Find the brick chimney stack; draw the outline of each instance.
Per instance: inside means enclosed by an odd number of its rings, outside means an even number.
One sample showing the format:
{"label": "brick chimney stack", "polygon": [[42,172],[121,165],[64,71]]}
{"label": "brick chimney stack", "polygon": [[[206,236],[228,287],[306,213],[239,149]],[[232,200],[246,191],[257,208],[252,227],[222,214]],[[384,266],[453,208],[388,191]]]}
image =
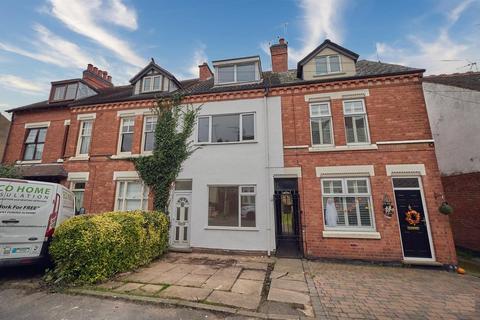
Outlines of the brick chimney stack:
{"label": "brick chimney stack", "polygon": [[286,42],[284,38],[280,38],[278,44],[273,44],[275,45],[270,46],[271,57],[272,63],[272,71],[275,72],[284,72],[288,71],[288,43]]}
{"label": "brick chimney stack", "polygon": [[112,79],[110,75],[109,76],[107,71],[105,71],[101,70],[91,64],[88,64],[87,69],[83,71],[83,80],[95,88],[99,89],[104,88],[113,87]]}
{"label": "brick chimney stack", "polygon": [[200,80],[207,80],[213,77],[213,74],[211,70],[206,62],[202,63],[204,64],[199,65],[199,76]]}

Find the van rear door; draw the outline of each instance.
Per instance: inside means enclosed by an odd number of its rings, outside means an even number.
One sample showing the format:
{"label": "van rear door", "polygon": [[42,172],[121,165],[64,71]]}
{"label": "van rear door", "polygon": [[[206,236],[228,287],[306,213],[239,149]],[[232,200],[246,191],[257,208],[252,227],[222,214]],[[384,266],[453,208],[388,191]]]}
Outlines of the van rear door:
{"label": "van rear door", "polygon": [[39,256],[45,239],[45,234],[50,214],[54,209],[57,188],[55,184],[33,181],[6,179],[0,179],[0,259],[21,258],[31,258]]}

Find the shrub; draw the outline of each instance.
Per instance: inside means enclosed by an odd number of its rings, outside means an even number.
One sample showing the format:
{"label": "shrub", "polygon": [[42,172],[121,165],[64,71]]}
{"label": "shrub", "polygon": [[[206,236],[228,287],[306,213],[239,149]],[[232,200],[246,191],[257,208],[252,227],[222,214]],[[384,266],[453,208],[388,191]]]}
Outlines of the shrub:
{"label": "shrub", "polygon": [[62,223],[55,231],[49,250],[54,266],[47,276],[47,280],[60,284],[75,285],[90,284],[107,279],[119,272],[124,272],[146,264],[160,256],[167,250],[169,225],[168,218],[165,214],[158,212],[129,211],[131,212],[112,212],[100,214],[75,216]]}

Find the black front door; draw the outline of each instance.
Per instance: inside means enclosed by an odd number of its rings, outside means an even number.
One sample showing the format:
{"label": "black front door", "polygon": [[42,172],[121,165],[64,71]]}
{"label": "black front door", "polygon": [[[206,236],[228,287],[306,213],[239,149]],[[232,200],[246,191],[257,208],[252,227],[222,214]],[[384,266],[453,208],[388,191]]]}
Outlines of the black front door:
{"label": "black front door", "polygon": [[424,208],[422,203],[421,190],[395,190],[395,195],[399,222],[400,226],[403,249],[405,258],[432,258],[432,253],[431,251]]}
{"label": "black front door", "polygon": [[301,257],[300,219],[299,214],[299,197],[297,185],[297,179],[284,178],[282,179],[275,179],[275,191],[274,196],[276,228],[276,252],[277,256],[288,257]]}

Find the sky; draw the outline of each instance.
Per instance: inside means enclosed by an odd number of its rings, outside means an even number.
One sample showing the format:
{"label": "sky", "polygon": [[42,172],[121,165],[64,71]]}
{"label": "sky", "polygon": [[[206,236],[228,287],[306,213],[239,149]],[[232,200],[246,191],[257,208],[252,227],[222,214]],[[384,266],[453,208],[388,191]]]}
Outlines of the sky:
{"label": "sky", "polygon": [[271,69],[269,45],[277,42],[279,37],[285,37],[289,45],[289,66],[295,69],[296,63],[327,38],[359,54],[360,58],[423,68],[430,74],[476,71],[475,62],[480,66],[480,0],[270,0],[257,1],[253,0],[203,0],[152,1],[146,0],[1,0],[0,5],[0,112],[7,116],[4,110],[47,99],[51,82],[80,77],[89,62],[110,73],[116,86],[125,84],[153,58],[157,63],[181,79],[198,77],[198,64],[221,59],[260,54],[264,71]]}

